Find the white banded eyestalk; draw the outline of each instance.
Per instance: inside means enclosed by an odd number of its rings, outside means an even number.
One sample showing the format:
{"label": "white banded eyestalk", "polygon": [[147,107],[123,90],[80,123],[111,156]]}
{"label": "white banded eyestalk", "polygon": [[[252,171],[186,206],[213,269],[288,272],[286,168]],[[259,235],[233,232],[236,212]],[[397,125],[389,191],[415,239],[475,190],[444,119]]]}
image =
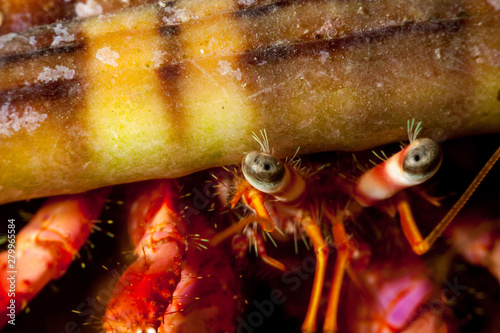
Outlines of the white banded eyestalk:
{"label": "white banded eyestalk", "polygon": [[380,164],[364,173],[360,178],[353,191],[354,198],[363,206],[371,206],[383,200],[390,198],[398,192],[409,187],[421,184],[433,176],[438,170],[442,160],[442,154],[439,145],[434,141],[428,138],[423,138],[414,141],[402,150]]}

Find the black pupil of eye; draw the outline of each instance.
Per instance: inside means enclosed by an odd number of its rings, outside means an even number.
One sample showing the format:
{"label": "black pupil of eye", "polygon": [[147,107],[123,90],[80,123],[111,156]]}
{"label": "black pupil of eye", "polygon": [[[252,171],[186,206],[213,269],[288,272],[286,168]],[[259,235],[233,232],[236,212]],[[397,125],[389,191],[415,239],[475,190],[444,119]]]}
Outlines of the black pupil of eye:
{"label": "black pupil of eye", "polygon": [[270,165],[267,163],[265,164],[264,165],[264,169],[267,171],[271,170],[270,169]]}
{"label": "black pupil of eye", "polygon": [[424,179],[433,175],[440,166],[442,157],[441,155],[441,151],[438,144],[428,138],[423,138],[416,141],[403,162],[403,170],[414,179]]}

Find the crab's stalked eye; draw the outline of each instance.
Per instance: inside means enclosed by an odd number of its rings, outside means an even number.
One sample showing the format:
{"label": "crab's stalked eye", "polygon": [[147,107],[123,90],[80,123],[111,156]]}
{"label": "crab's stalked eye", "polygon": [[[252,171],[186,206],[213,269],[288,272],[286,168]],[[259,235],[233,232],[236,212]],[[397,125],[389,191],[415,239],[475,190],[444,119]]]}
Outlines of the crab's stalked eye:
{"label": "crab's stalked eye", "polygon": [[434,141],[428,138],[421,138],[412,143],[407,152],[402,163],[402,170],[407,177],[415,181],[422,182],[428,179],[434,175],[440,167],[442,160],[442,154],[440,146]]}
{"label": "crab's stalked eye", "polygon": [[441,165],[442,157],[441,149],[437,143],[430,139],[426,138],[414,140],[409,145],[380,164],[364,173],[360,178],[353,191],[355,199],[364,206],[371,206],[383,200],[390,198],[398,192],[409,187],[421,184],[433,176]]}
{"label": "crab's stalked eye", "polygon": [[279,188],[286,174],[286,168],[280,160],[269,154],[255,151],[248,154],[244,157],[242,164],[242,170],[246,179],[252,186],[261,191],[267,193],[274,192],[278,188]]}

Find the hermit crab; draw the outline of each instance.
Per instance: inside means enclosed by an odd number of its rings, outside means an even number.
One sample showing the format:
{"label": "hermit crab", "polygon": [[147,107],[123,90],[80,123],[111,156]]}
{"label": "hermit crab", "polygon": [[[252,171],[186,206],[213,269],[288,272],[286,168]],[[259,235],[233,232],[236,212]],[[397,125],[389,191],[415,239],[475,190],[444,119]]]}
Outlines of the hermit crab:
{"label": "hermit crab", "polygon": [[[403,246],[392,257],[378,248],[381,236],[368,237],[358,225],[379,235],[392,229],[392,244],[408,238],[415,252],[424,252],[415,224],[432,230],[440,219],[408,221],[408,209],[419,210],[410,198],[391,202],[394,193],[377,196],[380,171],[369,171],[367,153],[346,154],[408,139],[407,120],[423,121],[422,137],[429,137],[435,156],[440,149],[432,144],[461,136],[500,132],[500,5],[494,0],[446,1],[399,1],[245,0],[111,1],[64,1],[2,2],[0,10],[0,104],[0,199],[2,203],[59,195],[44,205],[21,235],[16,204],[3,206],[6,229],[6,256],[31,252],[21,268],[31,276],[14,282],[18,298],[23,287],[29,295],[17,303],[17,313],[50,280],[62,276],[91,231],[104,206],[127,213],[111,216],[115,226],[126,218],[138,261],[128,267],[114,289],[106,315],[87,303],[72,305],[76,317],[93,316],[90,331],[256,331],[271,330],[265,320],[277,312],[289,313],[280,318],[297,318],[292,330],[316,331],[316,322],[324,322],[324,331],[416,331],[420,330],[451,331],[467,325],[450,306],[442,285],[452,260],[420,260]],[[470,264],[483,266],[498,278],[496,228],[467,233],[471,225],[462,221],[445,236],[456,244]],[[295,189],[266,190],[251,182],[242,157],[253,159],[256,142],[251,135],[264,129],[274,152],[261,136],[262,151],[279,167],[278,177],[295,177]],[[8,320],[10,274],[8,258],[2,262],[3,319]],[[56,330],[77,331],[87,329],[67,318]],[[108,197],[111,185],[182,176],[118,188]],[[435,299],[446,299],[440,313],[424,309]],[[381,229],[372,225],[400,219],[403,227]],[[254,279],[268,286],[270,293],[245,292],[245,288],[263,288]],[[437,204],[441,201],[417,188],[418,197]],[[290,245],[290,234],[305,238],[304,245]],[[259,280],[261,268],[280,279]],[[260,254],[257,261],[246,258],[248,248]],[[500,154],[492,149],[488,170]],[[389,164],[391,152],[373,170]],[[463,188],[439,192],[439,196],[449,196]],[[409,147],[418,141],[412,128]],[[352,292],[365,295],[352,302]],[[29,322],[29,313],[15,314]],[[441,160],[431,162],[433,174]],[[498,135],[487,138],[498,146]],[[52,331],[46,326],[28,330]],[[238,166],[201,171],[231,164]],[[306,293],[312,293],[308,310]],[[314,250],[304,250],[312,242]]]}

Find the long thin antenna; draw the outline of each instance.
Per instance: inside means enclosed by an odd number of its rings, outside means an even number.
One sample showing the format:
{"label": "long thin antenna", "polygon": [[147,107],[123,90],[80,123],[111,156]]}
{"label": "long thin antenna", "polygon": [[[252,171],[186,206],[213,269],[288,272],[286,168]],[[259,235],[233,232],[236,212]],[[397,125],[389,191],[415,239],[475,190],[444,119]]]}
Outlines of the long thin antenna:
{"label": "long thin antenna", "polygon": [[500,146],[490,158],[483,167],[469,186],[464,193],[454,205],[447,214],[433,230],[425,239],[424,243],[430,248],[433,244],[463,207],[478,186],[500,157]]}

